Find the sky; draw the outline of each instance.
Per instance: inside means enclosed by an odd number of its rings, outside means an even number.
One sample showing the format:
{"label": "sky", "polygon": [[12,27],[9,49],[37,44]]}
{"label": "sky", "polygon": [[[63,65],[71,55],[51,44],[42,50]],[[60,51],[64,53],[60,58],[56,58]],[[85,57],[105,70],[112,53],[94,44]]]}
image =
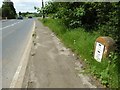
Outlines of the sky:
{"label": "sky", "polygon": [[[19,12],[28,12],[26,11],[31,12],[36,12],[36,10],[34,10],[34,6],[39,7],[43,6],[42,5],[42,0],[10,0],[14,3],[14,6],[16,10],[17,14]],[[2,5],[2,1],[4,0],[0,0],[0,8]],[[45,2],[50,1],[48,0],[43,0]]]}

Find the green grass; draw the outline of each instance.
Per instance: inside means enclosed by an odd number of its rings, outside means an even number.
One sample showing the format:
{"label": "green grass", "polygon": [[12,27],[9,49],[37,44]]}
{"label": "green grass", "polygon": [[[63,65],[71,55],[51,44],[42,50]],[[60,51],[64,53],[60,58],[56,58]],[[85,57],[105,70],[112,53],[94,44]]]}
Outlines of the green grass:
{"label": "green grass", "polygon": [[86,63],[86,69],[85,67],[86,72],[95,76],[100,80],[102,84],[107,86],[110,87],[114,88],[118,87],[118,68],[115,62],[109,63],[110,60],[106,58],[107,59],[102,60],[102,62],[100,63],[96,61],[93,57],[94,55],[93,56],[94,50],[94,44],[97,37],[100,36],[97,32],[92,33],[86,32],[85,31],[83,28],[71,29],[66,28],[62,23],[60,20],[56,19],[52,20],[54,19],[46,19],[42,20],[39,21],[41,21],[53,31],[61,40],[64,44],[64,45],[68,47],[80,56],[82,60]]}

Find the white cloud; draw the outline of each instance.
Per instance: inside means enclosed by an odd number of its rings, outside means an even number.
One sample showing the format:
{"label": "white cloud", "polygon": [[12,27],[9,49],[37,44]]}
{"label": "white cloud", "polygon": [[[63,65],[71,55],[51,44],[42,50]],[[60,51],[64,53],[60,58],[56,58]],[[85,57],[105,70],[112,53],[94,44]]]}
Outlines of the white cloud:
{"label": "white cloud", "polygon": [[2,0],[0,0],[0,8],[2,5]]}
{"label": "white cloud", "polygon": [[16,9],[17,12],[21,11],[22,12],[26,12],[27,11],[31,12],[35,12],[34,7],[34,6],[39,7],[41,7],[41,3],[39,2],[40,3],[34,2],[20,2],[18,3],[18,2],[14,4],[16,5],[14,5]]}
{"label": "white cloud", "polygon": [[28,2],[41,2],[41,0],[10,0],[13,1],[15,3]]}
{"label": "white cloud", "polygon": [[24,12],[28,12],[26,11],[31,12],[35,12],[34,7],[34,6],[41,7],[41,2],[38,0],[12,0],[14,3],[15,9],[16,7],[16,11],[18,14],[19,11]]}
{"label": "white cloud", "polygon": [[[10,0],[14,3],[14,6],[16,10],[17,14],[19,11],[24,12],[28,12],[26,11],[31,12],[35,12],[34,7],[34,6],[39,7],[41,7],[42,0]],[[2,1],[4,0],[0,0],[0,3],[2,7]],[[50,1],[48,0],[43,0],[45,2]]]}

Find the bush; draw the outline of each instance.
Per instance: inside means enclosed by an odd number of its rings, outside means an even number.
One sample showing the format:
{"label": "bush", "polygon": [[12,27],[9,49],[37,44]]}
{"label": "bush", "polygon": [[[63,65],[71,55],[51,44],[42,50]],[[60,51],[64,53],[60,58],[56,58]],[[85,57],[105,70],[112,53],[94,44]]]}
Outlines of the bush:
{"label": "bush", "polygon": [[[105,85],[109,87],[119,87],[120,85],[119,76],[120,78],[120,71],[118,70],[120,67],[119,54],[120,56],[120,2],[75,2],[52,2],[52,4],[48,4],[48,6],[55,8],[54,12],[50,12],[46,14],[50,14],[55,20],[51,19],[47,20],[48,21],[44,23],[46,24],[63,40],[65,44],[66,45],[71,48],[77,53],[79,53],[85,61],[89,66],[90,70],[88,70],[96,76],[96,77],[100,78],[101,82]],[[101,63],[96,62],[93,58],[91,53],[93,53],[93,46],[92,46],[94,43],[96,38],[101,35],[102,36],[109,36],[113,38],[115,40],[116,44],[116,50],[113,52],[112,53],[109,58],[108,58]],[[50,10],[48,9],[46,9],[46,12]]]}
{"label": "bush", "polygon": [[93,56],[94,48],[94,44],[96,39],[100,34],[96,32],[92,33],[86,32],[87,31],[83,28],[71,29],[66,28],[61,22],[61,21],[58,20],[60,19],[45,19],[45,20],[44,24],[51,28],[54,33],[55,31],[55,33],[61,40],[62,41],[63,41],[66,46],[70,48],[80,56],[80,57],[86,64],[87,65],[85,69],[87,74],[87,72],[88,72],[100,79],[101,83],[106,86],[111,88],[115,88],[119,87],[120,83],[118,80],[119,80],[120,71],[118,70],[120,67],[120,62],[118,62],[119,60],[118,54],[113,52],[108,56],[110,57],[105,59],[100,63],[95,60],[94,60]]}

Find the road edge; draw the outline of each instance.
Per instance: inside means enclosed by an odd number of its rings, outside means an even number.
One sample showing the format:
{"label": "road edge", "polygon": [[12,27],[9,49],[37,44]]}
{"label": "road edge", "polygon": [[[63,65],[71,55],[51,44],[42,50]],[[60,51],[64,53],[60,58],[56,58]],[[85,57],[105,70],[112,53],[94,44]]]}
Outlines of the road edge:
{"label": "road edge", "polygon": [[22,84],[24,79],[24,77],[26,70],[28,62],[31,49],[32,45],[32,34],[34,33],[35,27],[35,22],[34,20],[32,31],[30,35],[30,37],[27,44],[26,48],[20,61],[20,63],[17,69],[15,74],[14,75],[14,76],[10,85],[10,88],[22,88]]}

